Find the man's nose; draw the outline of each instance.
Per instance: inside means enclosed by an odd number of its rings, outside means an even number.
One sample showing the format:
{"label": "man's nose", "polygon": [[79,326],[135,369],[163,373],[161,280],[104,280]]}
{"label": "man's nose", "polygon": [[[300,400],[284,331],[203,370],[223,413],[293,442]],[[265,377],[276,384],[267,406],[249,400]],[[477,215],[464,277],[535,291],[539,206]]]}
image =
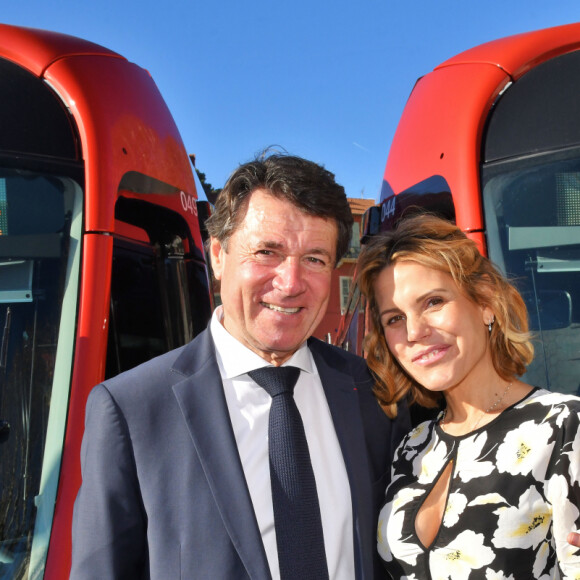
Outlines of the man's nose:
{"label": "man's nose", "polygon": [[276,268],[276,275],[273,282],[275,288],[287,295],[295,295],[299,294],[305,290],[305,274],[299,259],[288,257]]}

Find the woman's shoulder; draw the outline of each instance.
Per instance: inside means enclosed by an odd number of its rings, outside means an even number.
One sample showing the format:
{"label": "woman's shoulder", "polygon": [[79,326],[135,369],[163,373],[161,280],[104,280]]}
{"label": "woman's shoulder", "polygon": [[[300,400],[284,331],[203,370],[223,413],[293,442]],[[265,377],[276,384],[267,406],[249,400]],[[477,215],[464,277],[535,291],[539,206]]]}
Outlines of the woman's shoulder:
{"label": "woman's shoulder", "polygon": [[432,438],[434,434],[434,429],[441,414],[440,412],[439,415],[435,418],[423,421],[416,425],[408,432],[399,445],[399,449],[420,448],[425,446]]}
{"label": "woman's shoulder", "polygon": [[519,407],[524,407],[530,404],[537,404],[547,406],[563,405],[576,410],[580,410],[580,397],[575,395],[551,391],[541,388],[534,388],[529,395],[516,406]]}
{"label": "woman's shoulder", "polygon": [[580,423],[580,397],[569,394],[549,391],[541,388],[535,388],[527,397],[514,406],[514,411],[519,414],[522,414],[520,421],[528,418],[556,424],[559,426],[570,421],[574,424]]}

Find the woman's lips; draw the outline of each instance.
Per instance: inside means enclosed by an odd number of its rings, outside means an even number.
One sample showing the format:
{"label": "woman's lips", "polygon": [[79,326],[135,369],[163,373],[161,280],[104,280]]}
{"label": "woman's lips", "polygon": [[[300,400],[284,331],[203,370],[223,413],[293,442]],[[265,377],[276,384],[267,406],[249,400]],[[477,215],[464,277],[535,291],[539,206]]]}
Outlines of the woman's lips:
{"label": "woman's lips", "polygon": [[415,364],[424,365],[428,365],[437,362],[443,358],[450,347],[447,345],[439,345],[429,349],[424,350],[414,357],[413,356],[412,362]]}

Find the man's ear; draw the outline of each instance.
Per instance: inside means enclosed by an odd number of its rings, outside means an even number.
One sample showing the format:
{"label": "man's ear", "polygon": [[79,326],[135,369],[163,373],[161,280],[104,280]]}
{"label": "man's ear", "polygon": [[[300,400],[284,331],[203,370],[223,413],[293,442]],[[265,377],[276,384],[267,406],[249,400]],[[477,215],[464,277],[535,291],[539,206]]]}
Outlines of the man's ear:
{"label": "man's ear", "polygon": [[212,237],[210,240],[210,256],[212,269],[214,276],[217,280],[221,280],[222,276],[224,262],[224,258],[225,251],[220,241],[216,238]]}

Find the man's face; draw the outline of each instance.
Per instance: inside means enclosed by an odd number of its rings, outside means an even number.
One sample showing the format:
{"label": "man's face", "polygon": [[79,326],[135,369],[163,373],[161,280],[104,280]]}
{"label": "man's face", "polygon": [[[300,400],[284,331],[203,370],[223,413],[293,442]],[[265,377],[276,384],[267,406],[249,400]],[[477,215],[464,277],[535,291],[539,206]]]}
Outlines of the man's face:
{"label": "man's face", "polygon": [[275,364],[280,364],[287,360],[314,331],[325,313],[329,297],[332,271],[334,267],[338,229],[335,221],[308,215],[286,200],[277,199],[266,190],[258,189],[251,194],[245,218],[229,240],[227,253],[216,238],[211,239],[211,255],[215,277],[221,281],[221,295],[224,311],[223,323],[228,332],[263,358]]}

